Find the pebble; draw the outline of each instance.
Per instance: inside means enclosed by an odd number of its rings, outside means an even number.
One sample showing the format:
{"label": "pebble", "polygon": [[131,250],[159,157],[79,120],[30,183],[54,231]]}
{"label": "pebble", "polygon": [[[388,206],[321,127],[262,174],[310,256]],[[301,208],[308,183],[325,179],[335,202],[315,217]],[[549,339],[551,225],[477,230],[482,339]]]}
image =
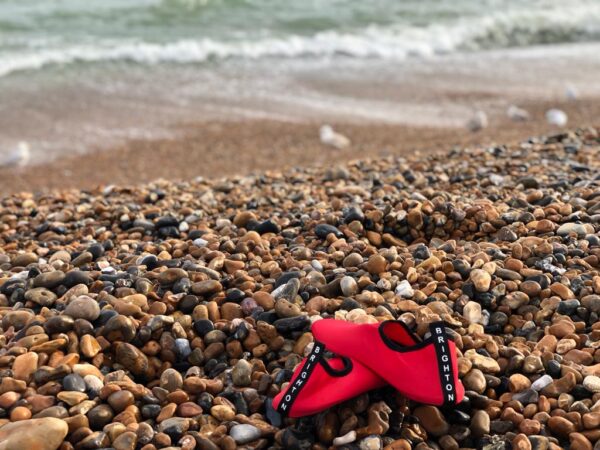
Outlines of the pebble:
{"label": "pebble", "polygon": [[589,391],[595,393],[600,393],[600,376],[588,375],[583,380],[583,386]]}
{"label": "pebble", "polygon": [[179,389],[183,386],[183,378],[181,374],[177,371],[169,368],[164,371],[161,375],[160,380],[160,387],[164,389],[169,392],[175,391]]}
{"label": "pebble", "polygon": [[349,276],[346,276],[341,279],[340,286],[342,292],[345,296],[349,297],[356,294],[358,291],[358,286],[354,278],[353,278]]}
{"label": "pebble", "polygon": [[35,418],[6,424],[0,428],[0,448],[4,450],[20,450],[24,449],[41,450],[57,450],[61,445],[68,432],[68,427],[66,422],[60,419],[54,418]]}
{"label": "pebble", "polygon": [[472,324],[481,323],[483,318],[482,309],[480,304],[472,301],[470,301],[463,307],[463,316],[468,322]]}
{"label": "pebble", "polygon": [[470,429],[475,436],[482,436],[490,433],[490,418],[487,412],[483,410],[479,410],[474,413],[472,418],[471,425]]}
{"label": "pebble", "polygon": [[62,381],[62,386],[65,391],[86,392],[86,384],[83,378],[79,375],[75,373],[76,374],[69,374],[64,377]]}
{"label": "pebble", "polygon": [[548,375],[543,375],[531,384],[531,388],[537,391],[540,391],[553,382],[552,376]]}
{"label": "pebble", "polygon": [[245,386],[249,386],[251,383],[251,378],[252,368],[251,364],[247,361],[242,359],[237,362],[233,368],[231,374],[234,385],[242,387]]}
{"label": "pebble", "polygon": [[438,408],[434,406],[420,406],[415,409],[413,413],[418,419],[428,433],[438,437],[448,433],[450,427],[444,418],[444,417]]}
{"label": "pebble", "polygon": [[478,292],[486,292],[489,290],[492,279],[490,274],[484,270],[478,269],[474,269],[471,273],[470,278],[473,284]]}
{"label": "pebble", "polygon": [[396,286],[395,290],[395,294],[403,298],[413,298],[413,297],[415,293],[409,281],[405,280],[403,280]]}
{"label": "pebble", "polygon": [[558,228],[556,232],[559,236],[567,236],[573,234],[579,237],[585,237],[586,234],[594,234],[594,229],[590,224],[565,223]]}
{"label": "pebble", "polygon": [[468,374],[464,376],[462,380],[464,384],[465,388],[476,392],[480,394],[484,393],[487,383],[487,382],[483,373],[481,370],[475,368],[470,370]]}
{"label": "pebble", "polygon": [[338,437],[333,440],[333,445],[336,446],[342,446],[346,444],[349,444],[357,440],[357,435],[355,430],[352,430],[345,434],[346,435],[340,436]]}
{"label": "pebble", "polygon": [[84,319],[92,322],[98,318],[100,314],[100,309],[98,303],[93,299],[87,296],[83,296],[72,299],[64,310],[64,314],[76,319]]}
{"label": "pebble", "polygon": [[240,424],[232,427],[230,431],[230,434],[237,444],[246,444],[259,439],[261,435],[261,431],[256,427],[252,425],[246,424]]}

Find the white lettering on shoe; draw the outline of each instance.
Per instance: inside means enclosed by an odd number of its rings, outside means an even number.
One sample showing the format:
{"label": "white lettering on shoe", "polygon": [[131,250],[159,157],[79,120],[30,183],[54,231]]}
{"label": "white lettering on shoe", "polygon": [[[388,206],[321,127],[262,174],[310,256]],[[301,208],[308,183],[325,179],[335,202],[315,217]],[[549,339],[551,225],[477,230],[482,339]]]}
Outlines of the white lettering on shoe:
{"label": "white lettering on shoe", "polygon": [[435,324],[430,327],[431,332],[434,336],[435,349],[438,360],[438,366],[442,390],[444,398],[444,403],[454,403],[456,398],[455,393],[454,377],[449,355],[450,351],[444,325]]}
{"label": "white lettering on shoe", "polygon": [[288,387],[288,391],[277,408],[280,413],[283,414],[290,408],[297,397],[308,378],[316,366],[317,362],[321,358],[324,347],[323,344],[316,342],[312,351],[303,366],[300,373],[294,382]]}

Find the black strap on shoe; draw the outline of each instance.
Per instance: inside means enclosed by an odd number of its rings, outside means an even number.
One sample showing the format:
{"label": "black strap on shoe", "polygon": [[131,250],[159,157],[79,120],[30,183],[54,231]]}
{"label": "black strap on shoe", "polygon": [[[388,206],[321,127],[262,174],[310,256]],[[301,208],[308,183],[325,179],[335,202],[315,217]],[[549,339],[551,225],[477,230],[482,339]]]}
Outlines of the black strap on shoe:
{"label": "black strap on shoe", "polygon": [[449,344],[444,322],[439,322],[434,322],[430,324],[430,330],[436,352],[441,386],[444,399],[444,406],[456,405],[456,389]]}
{"label": "black strap on shoe", "polygon": [[315,341],[313,349],[307,358],[299,374],[293,383],[288,384],[286,393],[283,397],[277,409],[278,412],[283,415],[287,415],[287,411],[289,411],[300,392],[308,380],[312,372],[325,353],[325,348],[324,344]]}

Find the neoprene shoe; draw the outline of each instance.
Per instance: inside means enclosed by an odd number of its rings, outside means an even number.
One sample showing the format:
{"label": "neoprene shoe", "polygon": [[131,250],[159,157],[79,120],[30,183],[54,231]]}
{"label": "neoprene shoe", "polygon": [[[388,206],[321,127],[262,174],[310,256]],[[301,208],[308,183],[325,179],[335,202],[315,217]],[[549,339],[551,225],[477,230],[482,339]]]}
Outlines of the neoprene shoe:
{"label": "neoprene shoe", "polygon": [[316,340],[325,344],[328,350],[361,363],[380,376],[407,398],[423,403],[435,405],[454,405],[460,403],[464,397],[464,388],[458,377],[458,373],[455,342],[447,335],[443,321],[430,324],[430,337],[409,347],[405,345],[407,333],[411,334],[403,322],[391,320],[376,324],[358,324],[332,319],[324,319],[313,323],[312,332]]}
{"label": "neoprene shoe", "polygon": [[[315,414],[370,390],[385,386],[387,382],[375,373],[355,359],[336,355],[329,359],[325,357],[326,347],[317,340],[310,355],[297,366],[286,389],[273,398],[272,407],[284,416],[299,417]],[[412,346],[418,342],[418,338],[402,323],[402,331],[398,332],[397,340],[399,345]],[[378,327],[379,323],[367,325]]]}

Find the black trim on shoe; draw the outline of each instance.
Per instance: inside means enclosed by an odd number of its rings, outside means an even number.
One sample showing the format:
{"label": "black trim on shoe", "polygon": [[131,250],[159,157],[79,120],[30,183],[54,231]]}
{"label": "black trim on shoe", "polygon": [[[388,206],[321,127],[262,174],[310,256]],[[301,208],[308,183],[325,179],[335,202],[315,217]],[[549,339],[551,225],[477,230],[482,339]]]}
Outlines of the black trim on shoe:
{"label": "black trim on shoe", "polygon": [[429,325],[431,334],[436,352],[440,379],[440,383],[444,400],[444,406],[448,406],[455,405],[457,397],[450,351],[448,343],[449,338],[446,331],[444,322],[434,322]]}
{"label": "black trim on shoe", "polygon": [[325,351],[325,347],[322,343],[315,341],[313,349],[307,358],[300,372],[294,382],[289,384],[287,388],[286,393],[283,397],[277,409],[279,413],[285,416],[292,406],[317,364],[322,358]]}
{"label": "black trim on shoe", "polygon": [[352,361],[348,358],[340,355],[334,355],[341,359],[344,365],[344,367],[340,369],[336,369],[331,366],[326,358],[322,358],[318,361],[323,367],[326,372],[332,376],[336,377],[340,377],[344,376],[348,374],[352,371],[353,367]]}
{"label": "black trim on shoe", "polygon": [[[421,349],[429,345],[434,343],[434,338],[433,334],[429,337],[413,345],[403,345],[398,343],[385,334],[384,328],[389,324],[394,323],[400,324],[402,326],[413,336],[417,339],[419,338],[416,335],[410,331],[404,322],[397,320],[389,320],[382,322],[378,328],[378,331],[382,340],[386,346],[395,351],[403,353],[409,352]],[[447,339],[454,341],[454,340],[451,336],[447,336]]]}

